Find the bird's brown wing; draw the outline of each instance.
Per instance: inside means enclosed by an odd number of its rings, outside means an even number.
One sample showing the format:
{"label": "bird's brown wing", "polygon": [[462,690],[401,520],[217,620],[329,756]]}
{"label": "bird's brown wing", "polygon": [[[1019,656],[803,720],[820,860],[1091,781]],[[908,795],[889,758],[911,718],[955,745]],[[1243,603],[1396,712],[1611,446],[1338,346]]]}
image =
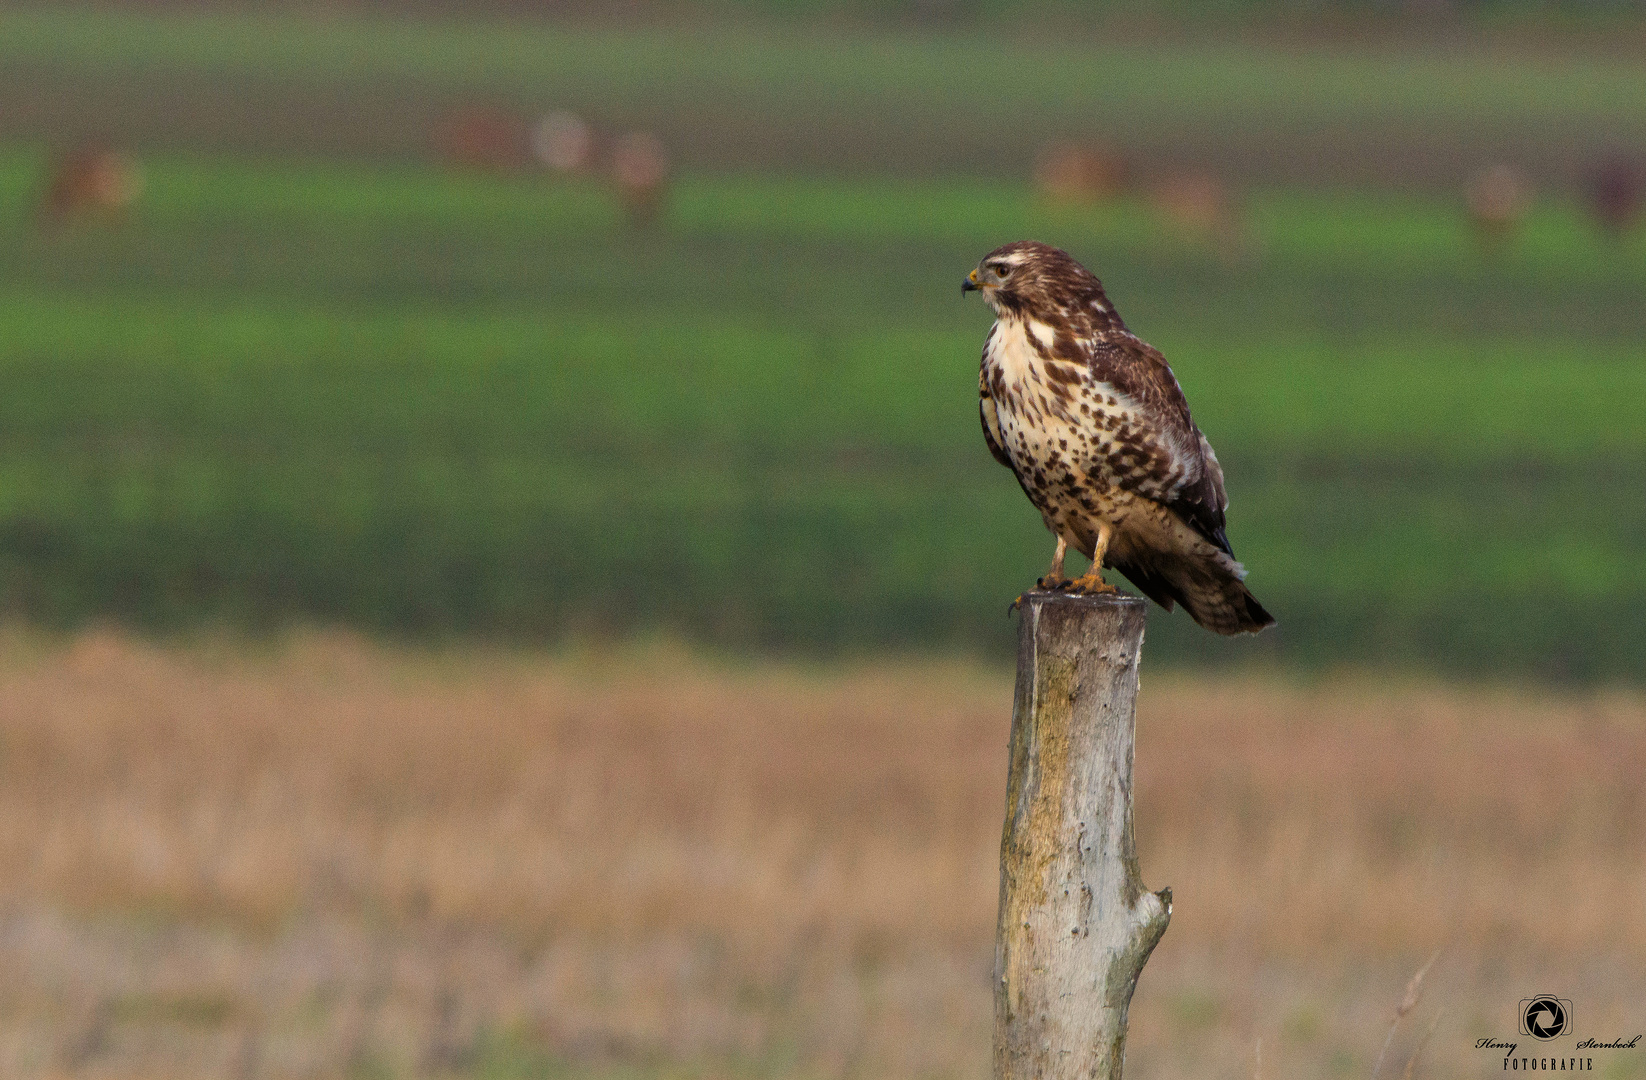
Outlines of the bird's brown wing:
{"label": "bird's brown wing", "polygon": [[1226,533],[1226,497],[1221,468],[1207,440],[1194,424],[1185,396],[1162,354],[1130,333],[1104,334],[1091,340],[1090,357],[1096,375],[1135,402],[1149,429],[1139,435],[1144,467],[1119,476],[1120,485],[1165,506],[1204,538],[1232,557]]}
{"label": "bird's brown wing", "polygon": [[994,458],[1001,464],[1016,471],[1015,466],[1003,448],[997,409],[988,387],[987,382],[980,370],[979,387],[980,409],[980,419],[987,446]]}
{"label": "bird's brown wing", "polygon": [[1179,488],[1175,499],[1166,503],[1167,507],[1196,531],[1232,558],[1233,552],[1226,534],[1226,516],[1227,502],[1221,468],[1205,436],[1195,429],[1195,435],[1202,464],[1202,471],[1198,479]]}

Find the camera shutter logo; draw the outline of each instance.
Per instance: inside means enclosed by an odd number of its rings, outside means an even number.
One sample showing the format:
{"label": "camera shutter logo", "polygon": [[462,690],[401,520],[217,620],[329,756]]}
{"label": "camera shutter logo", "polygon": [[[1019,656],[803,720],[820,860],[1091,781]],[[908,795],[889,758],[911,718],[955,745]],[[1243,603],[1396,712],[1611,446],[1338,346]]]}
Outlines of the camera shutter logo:
{"label": "camera shutter logo", "polygon": [[1547,995],[1521,1001],[1521,1033],[1542,1040],[1552,1040],[1568,1033],[1571,1027],[1571,1002],[1566,999],[1560,999]]}

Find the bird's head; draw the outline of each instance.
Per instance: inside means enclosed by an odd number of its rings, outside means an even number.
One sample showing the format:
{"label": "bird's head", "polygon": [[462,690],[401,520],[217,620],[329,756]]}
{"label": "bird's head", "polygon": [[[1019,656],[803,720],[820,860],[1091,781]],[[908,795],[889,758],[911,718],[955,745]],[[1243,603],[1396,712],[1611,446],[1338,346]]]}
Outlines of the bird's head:
{"label": "bird's head", "polygon": [[999,313],[1003,294],[1022,296],[1019,287],[1029,275],[1025,270],[1027,253],[1013,249],[1020,245],[1005,245],[989,254],[967,275],[962,284],[962,293],[979,291],[988,305]]}
{"label": "bird's head", "polygon": [[1087,307],[1104,319],[1111,313],[1098,280],[1065,252],[1049,245],[1034,241],[1018,241],[1004,245],[985,256],[962,282],[962,293],[979,291],[988,305],[1000,316],[1021,316],[1036,311],[1069,310],[1077,306]]}

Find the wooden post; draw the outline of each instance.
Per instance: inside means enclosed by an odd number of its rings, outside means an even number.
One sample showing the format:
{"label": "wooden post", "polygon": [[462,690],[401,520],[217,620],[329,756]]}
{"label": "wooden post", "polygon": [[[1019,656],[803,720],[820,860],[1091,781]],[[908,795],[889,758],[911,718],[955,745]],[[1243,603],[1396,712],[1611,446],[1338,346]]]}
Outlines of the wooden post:
{"label": "wooden post", "polygon": [[1129,1003],[1142,968],[1166,928],[1171,912],[1171,890],[1149,893],[1141,883],[1133,836],[1132,773],[1138,667],[1145,622],[1145,600],[1117,595],[1090,597],[1032,591],[1022,599],[1016,688],[1011,734],[1006,815],[1001,848],[1001,883],[995,969],[994,1080],[1121,1080]]}

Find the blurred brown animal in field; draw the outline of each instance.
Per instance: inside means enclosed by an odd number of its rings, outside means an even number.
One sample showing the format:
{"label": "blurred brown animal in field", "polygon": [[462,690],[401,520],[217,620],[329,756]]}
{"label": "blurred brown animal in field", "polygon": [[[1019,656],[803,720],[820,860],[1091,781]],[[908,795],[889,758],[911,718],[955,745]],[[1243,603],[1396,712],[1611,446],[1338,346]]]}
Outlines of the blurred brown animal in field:
{"label": "blurred brown animal in field", "polygon": [[50,166],[49,177],[39,207],[39,220],[50,225],[59,225],[76,218],[119,218],[132,205],[141,193],[143,181],[140,165],[127,155],[103,147],[82,147],[58,158]]}
{"label": "blurred brown animal in field", "polygon": [[1153,184],[1148,191],[1148,201],[1170,228],[1189,239],[1217,247],[1225,257],[1236,258],[1244,254],[1247,247],[1241,208],[1225,184],[1215,174],[1196,172],[1172,176]]}
{"label": "blurred brown animal in field", "polygon": [[1617,154],[1603,160],[1592,169],[1587,178],[1586,191],[1588,207],[1603,232],[1615,237],[1627,232],[1635,223],[1639,216],[1643,200],[1646,196],[1646,169],[1640,160]]}
{"label": "blurred brown animal in field", "polygon": [[594,166],[596,151],[596,139],[592,127],[576,114],[565,111],[556,111],[544,115],[532,129],[530,141],[533,156],[539,164],[557,173],[575,175],[587,173]]}
{"label": "blurred brown animal in field", "polygon": [[656,218],[666,193],[670,164],[666,149],[657,137],[648,133],[631,133],[618,140],[612,150],[610,172],[620,201],[632,222],[644,225]]}
{"label": "blurred brown animal in field", "polygon": [[439,124],[435,138],[437,154],[444,163],[467,168],[506,171],[524,169],[530,161],[529,135],[526,124],[516,116],[500,111],[478,108],[467,108],[449,114]]}
{"label": "blurred brown animal in field", "polygon": [[1113,197],[1123,191],[1127,178],[1126,165],[1119,155],[1104,147],[1067,143],[1058,143],[1046,147],[1038,157],[1035,172],[1036,185],[1041,194],[1057,202],[1082,203],[1096,202]]}
{"label": "blurred brown animal in field", "polygon": [[1531,207],[1533,191],[1530,181],[1517,169],[1505,163],[1499,163],[1486,168],[1470,180],[1465,192],[1468,216],[1476,231],[1485,242],[1494,244],[1510,238],[1518,231]]}

